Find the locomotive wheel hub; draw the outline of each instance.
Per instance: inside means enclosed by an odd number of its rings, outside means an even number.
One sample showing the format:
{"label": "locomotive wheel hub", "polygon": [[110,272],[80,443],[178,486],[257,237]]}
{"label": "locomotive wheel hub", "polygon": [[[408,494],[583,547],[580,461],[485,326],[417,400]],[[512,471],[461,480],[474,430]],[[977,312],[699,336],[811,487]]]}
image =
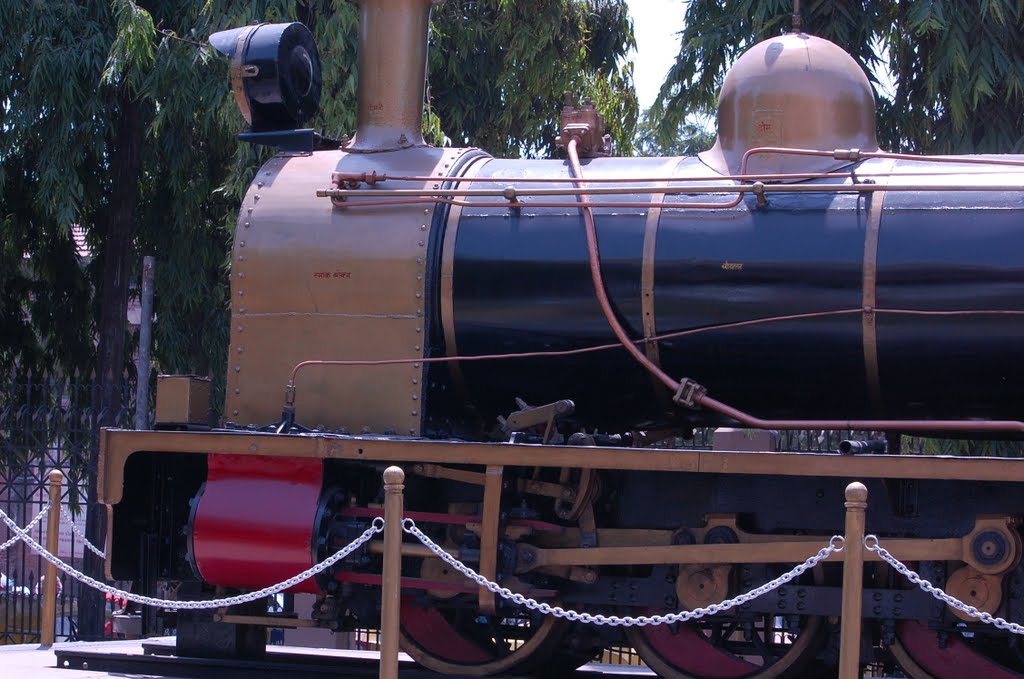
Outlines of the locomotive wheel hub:
{"label": "locomotive wheel hub", "polygon": [[979,517],[976,521],[974,530],[963,539],[964,561],[977,572],[990,575],[1001,575],[1011,570],[1018,564],[1021,557],[1021,539],[1014,527],[1015,521],[1008,517],[985,518]]}
{"label": "locomotive wheel hub", "polygon": [[[964,603],[975,607],[982,611],[992,614],[999,608],[1003,592],[1001,576],[983,574],[970,566],[963,566],[957,570],[949,577],[947,585],[947,592]],[[967,622],[975,622],[975,618],[960,610],[950,607],[951,611],[959,618]]]}
{"label": "locomotive wheel hub", "polygon": [[[465,577],[440,559],[432,558],[423,559],[420,571],[420,577],[426,580],[462,585],[467,583]],[[440,599],[449,599],[459,595],[458,589],[428,589],[427,593],[432,597]]]}
{"label": "locomotive wheel hub", "polygon": [[701,607],[720,602],[729,596],[729,577],[733,568],[728,565],[707,566],[702,564],[680,566],[676,584],[676,593],[680,602],[685,608],[690,609]]}

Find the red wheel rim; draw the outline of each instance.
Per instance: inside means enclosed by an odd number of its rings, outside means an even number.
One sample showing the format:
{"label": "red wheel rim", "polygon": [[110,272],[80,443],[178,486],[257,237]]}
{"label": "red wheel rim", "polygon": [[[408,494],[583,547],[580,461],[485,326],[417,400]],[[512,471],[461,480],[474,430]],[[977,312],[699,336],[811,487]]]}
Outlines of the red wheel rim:
{"label": "red wheel rim", "polygon": [[969,677],[983,677],[987,679],[1020,679],[1024,674],[1008,669],[994,660],[982,654],[965,642],[959,634],[950,634],[944,647],[939,646],[937,634],[925,624],[917,621],[903,621],[897,625],[897,637],[904,651],[917,666],[919,670],[936,679],[959,679]]}
{"label": "red wheel rim", "polygon": [[680,625],[674,633],[666,624],[652,628],[644,634],[653,649],[667,662],[697,676],[708,679],[734,679],[746,676],[758,670],[759,667],[713,645],[700,630],[688,625]]}

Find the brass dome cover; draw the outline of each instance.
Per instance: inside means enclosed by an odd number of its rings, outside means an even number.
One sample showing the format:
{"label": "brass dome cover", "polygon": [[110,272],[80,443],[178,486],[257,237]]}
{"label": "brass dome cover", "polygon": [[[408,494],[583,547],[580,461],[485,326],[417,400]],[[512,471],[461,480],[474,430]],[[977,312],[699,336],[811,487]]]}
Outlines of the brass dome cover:
{"label": "brass dome cover", "polygon": [[[819,150],[851,149],[878,151],[873,90],[863,69],[846,51],[828,40],[802,33],[790,33],[757,43],[741,56],[726,75],[720,94],[718,112],[718,135],[714,148],[698,155],[706,164],[721,174],[740,174],[744,153],[756,147],[780,147]],[[749,158],[745,172],[757,174],[829,171],[850,164],[848,160],[819,157],[776,154],[755,154]]]}

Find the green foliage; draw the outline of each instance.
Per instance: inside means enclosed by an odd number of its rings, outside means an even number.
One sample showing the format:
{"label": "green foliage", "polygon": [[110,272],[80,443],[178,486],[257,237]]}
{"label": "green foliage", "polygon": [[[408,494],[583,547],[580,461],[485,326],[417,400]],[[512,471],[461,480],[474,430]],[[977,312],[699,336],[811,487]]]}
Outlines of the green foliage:
{"label": "green foliage", "polygon": [[653,123],[649,114],[644,115],[637,129],[635,140],[636,154],[643,156],[692,156],[709,149],[713,146],[715,139],[713,124],[702,124],[688,119],[683,121],[676,130],[666,134]]}
{"label": "green foliage", "polygon": [[155,30],[151,15],[130,0],[112,0],[116,21],[115,36],[109,52],[102,79],[104,83],[114,83],[127,73],[132,75],[131,85],[137,90],[140,80],[146,69],[153,63]]}
{"label": "green foliage", "polygon": [[[1018,39],[1024,26],[1024,3],[1019,0],[982,0],[973,3],[950,0],[808,0],[801,4],[805,31],[833,41],[851,53],[866,70],[875,85],[879,105],[878,132],[880,144],[889,150],[937,153],[996,152],[1007,153],[1024,151],[1024,44]],[[751,44],[790,29],[792,0],[692,0],[687,5],[681,50],[654,107],[652,118],[662,134],[677,129],[691,113],[714,114],[721,80],[731,63]],[[894,89],[889,97],[874,75],[887,70],[892,74]]]}
{"label": "green foliage", "polygon": [[629,153],[638,112],[630,65],[624,65],[624,57],[635,44],[625,3],[617,0],[537,0],[529,3],[504,0],[481,0],[477,2],[452,1],[435,9],[431,39],[429,87],[431,102],[453,144],[479,146],[496,155],[552,155],[558,122],[557,116],[567,91],[591,97],[609,124],[618,153]]}
{"label": "green foliage", "polygon": [[0,29],[5,37],[0,43],[0,204],[0,289],[4,290],[0,314],[0,368],[18,368],[22,373],[60,367],[71,373],[92,367],[91,273],[79,265],[71,233],[71,224],[100,216],[107,207],[105,197],[109,180],[103,176],[105,139],[109,132],[109,93],[96,86],[111,39],[100,26],[111,19],[107,2],[53,3],[18,3],[0,3]]}

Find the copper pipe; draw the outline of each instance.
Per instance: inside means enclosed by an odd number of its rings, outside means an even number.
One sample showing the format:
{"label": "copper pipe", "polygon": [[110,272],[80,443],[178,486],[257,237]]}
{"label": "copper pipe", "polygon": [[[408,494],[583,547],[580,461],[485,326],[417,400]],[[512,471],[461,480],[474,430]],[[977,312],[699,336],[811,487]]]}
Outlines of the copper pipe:
{"label": "copper pipe", "polygon": [[453,362],[468,362],[490,360],[559,357],[566,356],[579,355],[621,348],[621,344],[617,342],[570,350],[526,352],[503,354],[441,356],[435,357],[416,357],[389,359],[341,359],[337,360],[321,359],[314,359],[302,361],[294,365],[288,383],[288,389],[294,389],[298,372],[302,369],[310,366],[361,367],[395,365],[444,363]]}
{"label": "copper pipe", "polygon": [[[736,198],[723,202],[604,201],[594,206],[602,208],[683,210],[681,209],[730,209],[740,204],[748,192],[769,193],[850,193],[925,191],[1003,192],[1024,191],[1024,185],[895,185],[873,184],[822,185],[760,184],[701,187],[688,186],[654,189],[650,192],[670,195],[701,193],[737,193]],[[506,202],[473,202],[451,198],[431,197],[436,195],[489,196],[504,195],[500,192],[485,190],[439,190],[435,191],[414,189],[404,190],[317,190],[317,197],[330,197],[334,205],[339,208],[380,207],[403,205],[433,205],[440,204],[487,209],[563,208],[567,203],[542,201],[520,202],[519,197],[559,195],[571,196],[590,195],[615,195],[636,193],[634,188],[587,190],[571,189],[539,190],[512,193],[513,199]],[[345,201],[346,197],[381,196],[417,196],[408,198],[388,198],[381,200]]]}
{"label": "copper pipe", "polygon": [[931,156],[911,154],[893,153],[882,151],[863,151],[855,149],[836,149],[831,151],[782,147],[758,147],[747,150],[744,154],[741,163],[741,173],[745,175],[748,160],[752,155],[769,154],[824,157],[830,157],[840,160],[848,160],[855,162],[865,159],[882,159],[905,160],[925,162],[939,162],[957,164],[986,165],[1018,167],[1024,168],[1024,160],[1018,160],[975,158],[959,156]]}
{"label": "copper pipe", "polygon": [[765,154],[773,154],[820,157],[834,157],[835,152],[822,150],[790,148],[786,147],[755,147],[746,151],[743,156],[741,162],[741,174],[745,174],[749,158],[754,155]]}
{"label": "copper pipe", "polygon": [[[583,192],[577,196],[584,221],[587,244],[589,265],[596,298],[605,317],[615,336],[626,350],[647,370],[673,392],[679,388],[679,383],[663,371],[646,356],[627,335],[624,329],[615,316],[607,296],[600,266],[600,253],[596,226],[588,195]],[[582,179],[583,175],[577,152],[577,140],[573,137],[567,146],[568,160],[572,174],[577,178]],[[586,186],[580,182],[579,187]]]}
{"label": "copper pipe", "polygon": [[[308,360],[297,363],[292,369],[286,389],[287,398],[294,399],[296,376],[301,369],[312,366],[357,367],[412,364],[424,364],[512,359],[561,357],[592,353],[626,347],[620,342],[569,350],[527,352],[465,356],[419,357],[367,360],[354,359],[346,360]],[[734,329],[787,321],[846,316],[865,313],[861,307],[841,310],[805,313],[761,318],[714,325],[662,334],[649,338],[638,340],[634,344],[642,344],[729,329]],[[987,315],[1006,316],[1024,316],[1024,311],[1018,310],[924,310],[875,308],[872,312],[878,315],[947,316]],[[752,424],[747,425],[758,428],[795,429],[815,428],[828,429],[882,429],[878,427],[859,426],[858,422],[833,421],[834,426],[819,426],[827,421],[808,421],[811,425],[790,427],[776,426],[768,427]],[[973,422],[951,421],[957,427],[948,429],[954,431],[990,431],[975,426],[986,422],[980,421]],[[917,429],[903,428],[909,431],[941,431],[931,426],[938,422],[921,421],[922,427]],[[771,422],[766,420],[757,420],[735,409],[735,412],[747,419],[735,418],[743,422]],[[912,421],[877,421],[907,424]],[[1014,430],[1011,428],[998,428],[991,431]],[[700,404],[707,405],[707,396]],[[1012,425],[1022,425],[1018,421]],[[712,405],[719,402],[712,400]]]}
{"label": "copper pipe", "polygon": [[[462,207],[471,207],[489,209],[557,208],[564,208],[569,204],[564,202],[475,202],[453,199],[422,197],[424,198],[406,198],[372,201],[334,202],[335,207],[344,208],[375,207],[387,207],[401,205],[430,205],[441,204]],[[597,206],[602,208],[637,209],[651,209],[655,208],[672,209],[725,209],[737,206],[742,201],[743,193],[738,198],[727,202],[711,203],[673,203],[621,201],[613,202],[602,202]]]}
{"label": "copper pipe", "polygon": [[[776,181],[822,179],[836,178],[841,179],[862,176],[960,176],[953,172],[929,172],[921,171],[899,172],[869,172],[834,171],[826,172],[718,175],[658,177],[601,177],[584,180],[576,178],[552,177],[518,177],[513,179],[504,177],[446,177],[444,181],[453,184],[492,183],[510,184],[541,183],[557,184],[562,183],[577,184],[585,181],[589,183],[613,183],[630,184],[653,183],[728,181]],[[373,174],[355,172],[348,173],[334,173],[333,177],[344,182],[364,182],[371,185],[387,181],[399,181],[421,183],[436,182],[438,178],[429,176]],[[995,174],[1004,175],[1006,171],[974,172],[971,176],[986,174]]]}
{"label": "copper pipe", "polygon": [[941,162],[957,164],[988,165],[1015,167],[1024,167],[1024,161],[1001,159],[974,158],[959,156],[930,156],[913,154],[894,153],[880,151],[876,152],[860,152],[861,157],[885,159],[907,160],[927,162]]}
{"label": "copper pipe", "polygon": [[[460,360],[500,360],[508,358],[551,358],[561,356],[572,356],[624,348],[620,341],[606,344],[598,344],[577,349],[565,349],[553,351],[523,351],[516,353],[484,353],[469,356],[465,355],[397,358],[352,358],[303,360],[293,366],[289,384],[293,386],[300,370],[312,366],[348,368],[382,366],[407,366],[411,364],[435,364],[454,363]],[[789,321],[803,321],[863,313],[863,308],[829,310],[771,316],[747,321],[738,321],[656,335],[636,340],[637,345],[683,337],[739,328],[748,328]],[[1024,311],[1012,309],[967,309],[959,311],[922,311],[914,309],[885,309],[877,308],[872,311],[877,314],[911,315],[1024,315]]]}
{"label": "copper pipe", "polygon": [[[576,349],[477,355],[462,355],[431,357],[414,357],[391,359],[342,359],[338,360],[316,359],[302,361],[294,365],[289,378],[288,389],[294,389],[298,373],[301,369],[312,366],[329,367],[365,367],[395,365],[444,363],[533,358],[546,358],[572,356],[623,348],[620,341]],[[641,344],[726,329],[752,326],[776,322],[856,314],[864,313],[860,308],[827,312],[814,312],[787,316],[773,317],[708,326],[654,336],[636,341]]]}
{"label": "copper pipe", "polygon": [[[782,193],[842,193],[919,191],[930,190],[984,192],[1007,192],[1024,190],[1024,185],[1016,184],[967,185],[961,184],[939,185],[923,185],[905,184],[885,185],[869,183],[841,184],[763,184],[757,185],[743,184],[702,186],[696,185],[685,185],[673,187],[651,187],[650,193],[673,195],[700,193],[738,193],[741,197],[749,192]],[[509,186],[502,190],[496,189],[325,189],[317,191],[317,197],[344,198],[387,196],[410,197],[443,196],[464,197],[506,197],[509,204],[517,203],[520,197],[632,195],[638,192],[635,187],[584,188],[530,189],[521,191]],[[668,203],[669,208],[678,204]]]}
{"label": "copper pipe", "polygon": [[874,310],[874,314],[903,315],[928,316],[955,316],[978,315],[1000,315],[1015,316],[1020,315],[1024,316],[1024,311],[1020,310],[921,310],[899,309],[889,309],[879,308]]}
{"label": "copper pipe", "polygon": [[[788,179],[848,179],[856,175],[869,177],[912,176],[940,177],[948,173],[938,172],[782,172],[774,174],[717,174],[712,176],[686,177],[596,177],[592,179],[580,179],[573,177],[516,177],[512,180],[508,177],[445,177],[445,181],[453,184],[462,183],[526,184],[531,183],[558,184],[562,183],[577,184],[585,181],[591,184],[624,184],[659,183],[685,181],[782,181]],[[337,172],[333,175],[342,182],[365,182],[369,184],[378,184],[384,181],[413,181],[419,183],[437,182],[437,177],[413,175],[393,175],[362,172],[353,172],[343,173]],[[1006,174],[1005,171],[977,173],[980,174]]]}
{"label": "copper pipe", "polygon": [[[515,202],[520,197],[578,196],[582,194],[593,195],[631,195],[637,193],[636,187],[618,187],[586,188],[544,188],[520,190],[511,185],[501,189],[324,189],[317,191],[317,197],[344,198],[386,196],[409,197],[432,196],[470,197],[504,197],[510,202]],[[692,193],[748,193],[751,189],[751,185],[728,184],[708,186],[696,185],[686,185],[671,187],[651,187],[651,193],[665,193],[670,195]],[[837,185],[803,185],[802,191],[814,190],[827,191],[825,187]],[[783,187],[796,185],[773,185],[765,185],[766,190],[778,191]],[[843,185],[844,190],[855,191],[859,185]],[[778,187],[772,189],[767,186]]]}
{"label": "copper pipe", "polygon": [[840,430],[844,429],[859,430],[919,432],[979,432],[983,433],[1006,432],[1024,433],[1024,422],[1018,421],[984,420],[975,421],[961,420],[775,420],[761,419],[727,405],[705,395],[696,399],[697,404],[730,418],[749,428],[786,430],[805,429]]}

